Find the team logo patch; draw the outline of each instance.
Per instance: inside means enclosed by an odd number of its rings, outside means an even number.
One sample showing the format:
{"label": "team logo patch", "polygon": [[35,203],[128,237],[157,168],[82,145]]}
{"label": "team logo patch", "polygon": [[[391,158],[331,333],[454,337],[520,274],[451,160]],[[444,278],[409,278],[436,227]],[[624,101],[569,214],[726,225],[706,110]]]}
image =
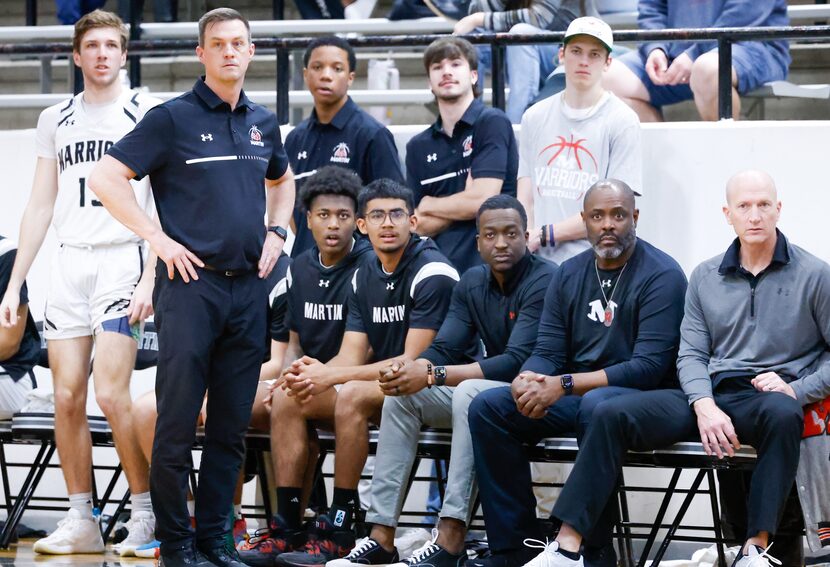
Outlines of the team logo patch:
{"label": "team logo patch", "polygon": [[250,144],[253,145],[262,147],[265,145],[262,141],[262,132],[258,129],[256,125],[254,125],[249,129]]}
{"label": "team logo patch", "polygon": [[213,137],[212,133],[204,133],[202,134],[201,135],[201,140],[204,142],[213,141]]}
{"label": "team logo patch", "polygon": [[350,149],[348,145],[344,142],[340,142],[334,147],[332,156],[330,159],[331,162],[348,164],[350,161]]}
{"label": "team logo patch", "polygon": [[433,154],[428,154],[426,158],[427,163],[437,161],[437,153],[431,153]]}
{"label": "team logo patch", "polygon": [[471,155],[473,150],[473,135],[469,135],[462,141],[462,148],[463,150],[462,157],[467,157]]}
{"label": "team logo patch", "polygon": [[298,160],[307,159],[308,157],[308,155],[306,151],[300,151],[302,152],[298,152],[297,157]]}

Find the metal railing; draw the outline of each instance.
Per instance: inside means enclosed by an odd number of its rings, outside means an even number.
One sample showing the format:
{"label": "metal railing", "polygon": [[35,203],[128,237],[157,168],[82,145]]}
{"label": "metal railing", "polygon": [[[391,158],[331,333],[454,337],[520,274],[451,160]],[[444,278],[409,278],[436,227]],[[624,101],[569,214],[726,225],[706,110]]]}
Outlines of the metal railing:
{"label": "metal railing", "polygon": [[[731,56],[733,43],[740,41],[764,41],[785,39],[806,40],[830,40],[830,25],[815,26],[797,26],[749,28],[672,29],[662,30],[621,30],[614,33],[615,41],[638,43],[649,41],[662,41],[666,42],[685,41],[716,42],[719,50],[719,118],[732,118]],[[492,100],[494,107],[505,109],[505,50],[509,45],[561,43],[565,32],[552,33],[519,35],[507,33],[485,34],[473,34],[464,36],[473,43],[492,46]],[[280,124],[288,123],[290,78],[289,53],[305,49],[311,38],[257,38],[258,50],[276,51],[276,100],[277,116]],[[425,46],[444,35],[423,35],[371,36],[348,38],[355,48],[381,47],[385,48]],[[196,40],[168,39],[139,39],[130,41],[129,51],[134,56],[192,52]],[[33,43],[13,44],[0,44],[0,55],[69,55],[72,46],[65,43]],[[133,75],[133,86],[140,84],[140,77]]]}

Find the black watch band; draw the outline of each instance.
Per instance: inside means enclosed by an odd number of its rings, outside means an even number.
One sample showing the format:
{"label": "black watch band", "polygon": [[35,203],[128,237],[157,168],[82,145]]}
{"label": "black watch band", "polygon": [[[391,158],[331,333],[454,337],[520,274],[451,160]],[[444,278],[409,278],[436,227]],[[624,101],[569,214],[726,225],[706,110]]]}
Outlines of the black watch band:
{"label": "black watch band", "polygon": [[573,376],[569,374],[565,374],[560,377],[562,387],[566,395],[572,395],[574,386]]}
{"label": "black watch band", "polygon": [[436,387],[437,386],[443,386],[446,384],[447,376],[447,372],[445,366],[436,366],[432,368]]}
{"label": "black watch band", "polygon": [[266,231],[272,232],[285,241],[287,240],[287,230],[280,226],[269,226]]}

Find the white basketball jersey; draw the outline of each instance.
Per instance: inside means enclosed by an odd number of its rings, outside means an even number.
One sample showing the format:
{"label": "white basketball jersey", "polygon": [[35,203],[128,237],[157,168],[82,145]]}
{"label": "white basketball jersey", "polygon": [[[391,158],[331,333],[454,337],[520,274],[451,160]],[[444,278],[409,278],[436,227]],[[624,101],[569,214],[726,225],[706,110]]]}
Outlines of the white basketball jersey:
{"label": "white basketball jersey", "polygon": [[[97,163],[112,145],[133,129],[135,125],[149,109],[161,102],[153,97],[125,89],[116,101],[104,104],[91,104],[83,102],[83,93],[44,110],[39,117],[36,136],[36,149],[38,157],[56,160],[58,175],[58,192],[54,209],[53,223],[58,241],[63,244],[89,246],[141,242],[140,238],[111,216],[86,184],[87,178]],[[149,181],[146,177],[141,181],[132,183],[139,206],[153,216],[154,208]]]}

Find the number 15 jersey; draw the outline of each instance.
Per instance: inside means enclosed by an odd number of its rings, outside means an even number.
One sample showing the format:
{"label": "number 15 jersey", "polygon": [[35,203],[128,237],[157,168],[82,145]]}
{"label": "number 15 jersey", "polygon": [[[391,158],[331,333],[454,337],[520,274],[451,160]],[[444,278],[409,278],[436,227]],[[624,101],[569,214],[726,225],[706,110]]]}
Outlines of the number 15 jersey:
{"label": "number 15 jersey", "polygon": [[[116,100],[102,104],[91,104],[84,101],[82,93],[46,109],[40,114],[36,135],[36,152],[38,157],[57,161],[58,191],[53,214],[53,223],[58,241],[62,244],[78,246],[93,246],[141,242],[140,238],[111,216],[87,185],[87,178],[97,163],[112,145],[132,129],[150,108],[159,104],[159,100],[144,94],[125,89]],[[141,181],[131,181],[139,206],[152,215],[154,208],[149,182],[146,178]]]}

